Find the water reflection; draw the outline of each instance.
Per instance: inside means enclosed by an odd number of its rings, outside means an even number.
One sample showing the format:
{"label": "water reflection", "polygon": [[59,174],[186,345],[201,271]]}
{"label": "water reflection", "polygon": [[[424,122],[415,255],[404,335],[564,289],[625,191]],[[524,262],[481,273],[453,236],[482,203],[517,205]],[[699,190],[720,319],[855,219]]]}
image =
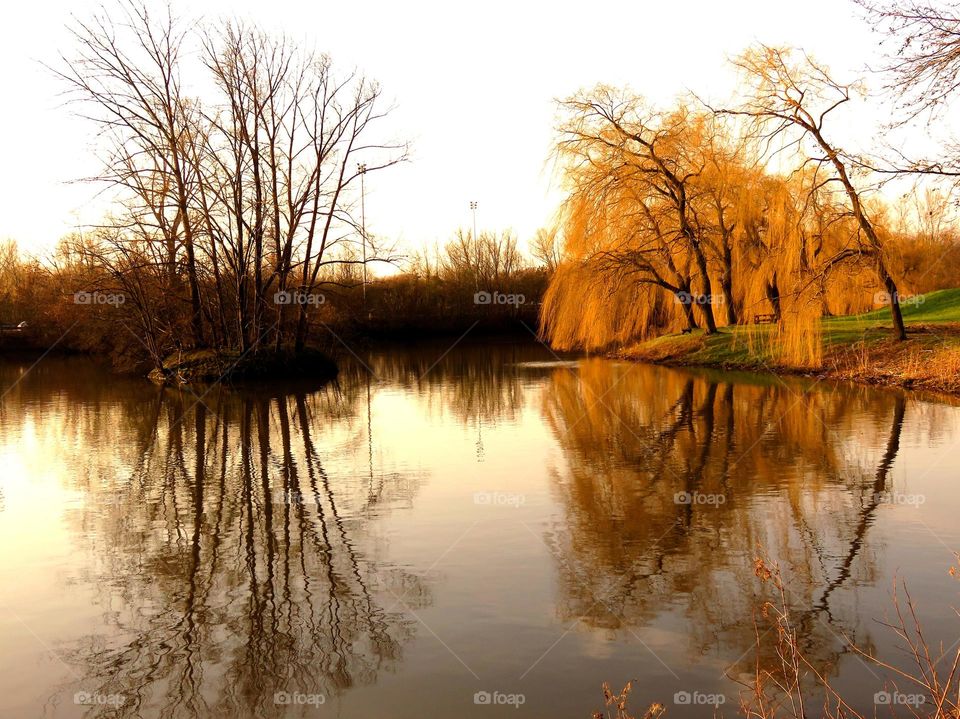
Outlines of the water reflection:
{"label": "water reflection", "polygon": [[[637,693],[663,702],[679,688],[736,693],[723,671],[743,679],[755,669],[757,608],[763,595],[752,565],[760,547],[783,566],[801,646],[821,670],[871,697],[878,684],[851,660],[843,636],[869,651],[883,643],[875,623],[892,567],[905,558],[924,580],[923,596],[948,613],[929,579],[947,568],[900,522],[909,510],[889,505],[908,453],[918,478],[928,471],[916,454],[960,438],[957,409],[901,393],[794,380],[659,368],[590,359],[564,363],[533,342],[439,345],[370,352],[345,365],[338,382],[160,390],[140,380],[112,377],[88,361],[47,361],[25,373],[26,365],[0,364],[0,457],[20,480],[0,486],[0,529],[12,525],[17,539],[54,548],[28,568],[6,551],[0,569],[4,578],[26,576],[24,591],[0,596],[23,617],[35,597],[52,629],[16,634],[0,612],[3,646],[52,649],[71,676],[30,672],[31,695],[17,700],[0,678],[2,716],[245,717],[314,716],[317,704],[285,705],[281,696],[321,697],[342,716],[494,716],[471,699],[480,690],[522,691],[528,699],[509,716],[590,716],[601,681],[650,677]],[[957,499],[947,491],[922,514],[924,526],[949,545]],[[525,502],[511,509],[476,504],[473,492],[521,492]],[[76,694],[125,698],[118,706],[76,705]],[[930,627],[931,639],[955,637],[955,626],[939,615]],[[59,488],[25,505],[23,497],[48,479]],[[774,642],[762,642],[759,658],[764,667],[775,666]],[[59,625],[56,592],[75,596]],[[8,673],[19,663],[8,649],[1,658]],[[698,708],[671,707],[673,716],[695,715]]]}
{"label": "water reflection", "polygon": [[[525,394],[549,371],[549,367],[561,363],[560,358],[534,342],[493,342],[480,345],[459,345],[451,347],[450,341],[420,345],[400,353],[387,352],[372,354],[363,361],[378,381],[389,386],[423,395],[426,412],[451,417],[462,423],[489,423],[514,421],[525,400]],[[521,371],[528,366],[532,371]]]}
{"label": "water reflection", "polygon": [[[868,651],[873,647],[870,624],[854,604],[834,602],[838,590],[855,575],[860,583],[872,581],[877,550],[869,529],[890,489],[890,471],[900,446],[906,408],[904,394],[820,387],[810,392],[810,382],[733,382],[708,373],[698,375],[587,360],[576,372],[555,372],[543,397],[543,412],[564,452],[566,463],[553,478],[565,518],[550,534],[561,580],[560,608],[564,617],[612,631],[654,623],[667,606],[681,611],[688,622],[689,651],[694,655],[721,652],[729,658],[731,674],[753,671],[756,609],[762,602],[751,559],[761,553],[777,559],[784,567],[802,650],[825,669],[836,665],[847,636]],[[774,642],[766,642],[764,664],[775,666]]]}
{"label": "water reflection", "polygon": [[[372,470],[368,477],[340,476],[327,470],[328,456],[360,446],[366,435],[360,419],[360,393],[334,385],[308,395],[224,389],[176,391],[131,384],[132,395],[98,390],[95,383],[78,382],[54,400],[62,442],[86,453],[94,436],[117,454],[115,464],[90,463],[91,472],[72,478],[85,499],[67,518],[96,560],[73,582],[95,582],[107,623],[70,650],[69,659],[85,671],[77,685],[62,688],[52,703],[70,702],[77,690],[94,697],[124,697],[119,706],[92,707],[90,716],[292,716],[315,707],[290,707],[276,701],[279,693],[332,697],[353,686],[370,684],[400,659],[412,622],[397,606],[418,607],[431,602],[428,585],[419,577],[378,557],[381,548],[366,527],[375,508],[408,502],[417,490],[418,477]],[[35,378],[17,390],[27,399]]]}

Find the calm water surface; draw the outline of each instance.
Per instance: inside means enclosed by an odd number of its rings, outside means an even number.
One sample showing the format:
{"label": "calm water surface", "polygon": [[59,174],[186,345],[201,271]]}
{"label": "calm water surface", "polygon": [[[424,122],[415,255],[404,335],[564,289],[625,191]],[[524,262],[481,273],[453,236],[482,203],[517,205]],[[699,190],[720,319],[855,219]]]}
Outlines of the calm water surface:
{"label": "calm water surface", "polygon": [[[922,396],[811,381],[667,369],[595,359],[560,360],[534,343],[447,344],[369,353],[328,386],[279,382],[265,387],[161,390],[141,380],[116,378],[85,358],[0,364],[0,717],[569,717],[585,719],[602,706],[601,682],[618,687],[633,679],[636,707],[660,700],[673,716],[711,716],[714,707],[694,705],[705,694],[726,696],[721,713],[735,716],[739,679],[749,677],[757,658],[754,610],[766,594],[752,567],[759,546],[783,567],[803,649],[869,715],[886,676],[845,649],[843,637],[895,659],[895,638],[883,626],[895,577],[907,580],[931,642],[957,643],[957,581],[948,573],[960,544],[960,408]],[[772,637],[763,637],[759,660],[772,662]],[[482,691],[522,705],[488,705]]]}

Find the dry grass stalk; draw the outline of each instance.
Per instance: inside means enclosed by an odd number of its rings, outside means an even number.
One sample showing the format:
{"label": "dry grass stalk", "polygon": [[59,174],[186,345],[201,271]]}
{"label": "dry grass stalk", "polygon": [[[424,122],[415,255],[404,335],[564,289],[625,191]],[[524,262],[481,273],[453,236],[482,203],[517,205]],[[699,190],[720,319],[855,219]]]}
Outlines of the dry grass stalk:
{"label": "dry grass stalk", "polygon": [[[866,719],[833,685],[823,669],[815,665],[802,651],[780,568],[759,555],[755,560],[755,573],[762,583],[773,587],[774,597],[761,605],[758,614],[776,630],[775,661],[766,667],[761,659],[764,638],[769,633],[761,630],[760,622],[755,622],[756,659],[750,680],[730,677],[744,688],[740,697],[739,714],[747,719]],[[900,693],[898,682],[925,697],[922,705],[904,705],[900,715],[923,719],[958,719],[960,715],[960,650],[955,646],[933,650],[923,631],[914,602],[905,585],[895,583],[893,595],[894,621],[882,623],[894,632],[910,660],[911,669],[904,669],[868,653],[844,637],[848,649],[866,663],[883,670],[896,678],[891,684],[896,693]],[[614,708],[615,714],[595,712],[593,719],[634,719],[626,704],[633,684],[629,682],[622,692],[615,694],[604,684],[605,706]],[[664,706],[656,702],[649,707],[642,719],[654,719],[665,712]],[[950,568],[949,575],[960,578],[960,553],[958,563]],[[894,703],[889,706],[891,716],[898,716],[898,706]],[[814,693],[822,695],[822,702],[811,702]]]}

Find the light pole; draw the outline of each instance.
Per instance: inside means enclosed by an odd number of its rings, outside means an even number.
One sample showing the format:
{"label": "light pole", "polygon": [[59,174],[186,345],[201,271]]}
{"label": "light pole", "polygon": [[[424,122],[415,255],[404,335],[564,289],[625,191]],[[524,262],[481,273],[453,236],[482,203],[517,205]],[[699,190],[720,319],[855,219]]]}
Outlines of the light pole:
{"label": "light pole", "polygon": [[469,205],[472,212],[473,220],[473,233],[472,238],[475,247],[476,261],[476,268],[474,280],[475,280],[475,289],[479,289],[479,257],[480,249],[476,231],[476,211],[479,204],[475,201],[470,201]]}
{"label": "light pole", "polygon": [[366,163],[360,163],[357,168],[361,178],[361,221],[362,243],[363,275],[362,294],[364,309],[367,304],[366,297],[367,273],[367,267],[365,217],[365,175],[367,168]]}

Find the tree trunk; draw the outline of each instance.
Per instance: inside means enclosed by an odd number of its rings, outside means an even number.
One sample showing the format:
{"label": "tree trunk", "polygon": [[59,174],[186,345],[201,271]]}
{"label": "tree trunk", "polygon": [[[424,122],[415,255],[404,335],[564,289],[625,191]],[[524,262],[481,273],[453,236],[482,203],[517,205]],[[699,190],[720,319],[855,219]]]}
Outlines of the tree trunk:
{"label": "tree trunk", "polygon": [[780,294],[777,280],[775,276],[772,281],[766,283],[765,288],[766,295],[771,307],[775,320],[779,323],[781,316],[781,311]]}
{"label": "tree trunk", "polygon": [[191,325],[195,347],[202,347],[205,343],[203,328],[203,321],[199,285],[197,276],[195,256],[192,236],[185,239],[188,279],[190,292],[191,312]]}
{"label": "tree trunk", "polygon": [[[676,296],[678,300],[681,300],[681,305],[687,322],[687,326],[690,331],[699,329],[693,310],[692,294],[690,290],[690,283],[681,284],[680,289]],[[682,301],[683,296],[689,299],[687,301]]]}
{"label": "tree trunk", "polygon": [[709,277],[706,259],[703,255],[702,250],[698,247],[694,247],[697,264],[701,275],[704,290],[703,301],[698,303],[704,316],[707,335],[717,333],[717,327],[712,306],[712,284]]}
{"label": "tree trunk", "polygon": [[247,304],[248,298],[246,273],[239,279],[237,291],[237,319],[240,348],[241,352],[245,352],[249,349],[248,316],[248,311]]}
{"label": "tree trunk", "polygon": [[729,271],[726,271],[721,279],[721,287],[724,299],[727,324],[731,326],[738,324],[738,317],[734,303],[732,291],[732,280]]}
{"label": "tree trunk", "polygon": [[699,327],[694,315],[692,303],[683,303],[683,310],[687,323],[688,329],[692,331],[700,328]]}
{"label": "tree trunk", "polygon": [[881,263],[880,270],[884,276],[883,280],[886,290],[890,297],[890,307],[896,338],[900,341],[906,340],[907,338],[901,307],[899,301],[897,286],[893,278],[886,271]]}
{"label": "tree trunk", "polygon": [[738,318],[733,296],[732,287],[732,278],[733,274],[732,261],[732,252],[729,243],[725,241],[723,249],[723,273],[720,279],[725,306],[727,324],[731,326],[738,324]]}
{"label": "tree trunk", "polygon": [[306,306],[302,304],[300,306],[295,338],[295,352],[298,353],[302,352],[305,346],[305,343],[307,331],[307,325]]}
{"label": "tree trunk", "polygon": [[895,281],[886,269],[883,257],[883,245],[865,212],[858,193],[849,178],[846,168],[837,152],[826,141],[818,129],[814,128],[811,132],[823,150],[827,153],[850,200],[854,216],[867,238],[871,249],[875,255],[877,273],[890,297],[890,304],[895,336],[898,341],[903,341],[907,339]]}
{"label": "tree trunk", "polygon": [[716,334],[718,331],[711,303],[709,302],[709,293],[705,295],[708,299],[708,300],[700,304],[701,310],[703,314],[705,322],[707,334]]}

